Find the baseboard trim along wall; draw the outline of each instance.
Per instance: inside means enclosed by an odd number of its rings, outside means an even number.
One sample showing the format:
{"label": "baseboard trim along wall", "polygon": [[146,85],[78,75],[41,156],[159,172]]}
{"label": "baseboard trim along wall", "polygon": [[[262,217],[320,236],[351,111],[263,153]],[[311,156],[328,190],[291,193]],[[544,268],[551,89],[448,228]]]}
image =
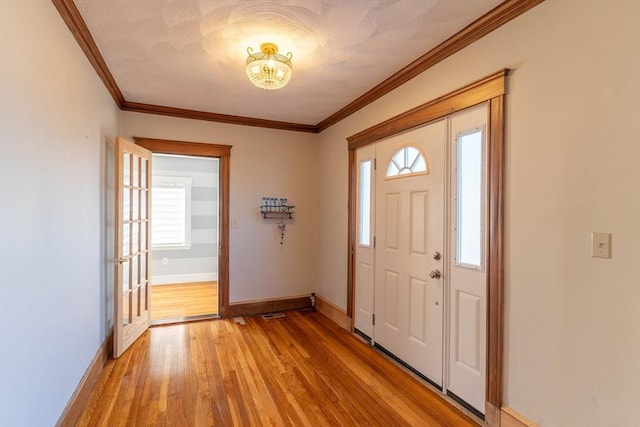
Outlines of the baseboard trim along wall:
{"label": "baseboard trim along wall", "polygon": [[303,296],[296,296],[273,299],[250,301],[230,303],[228,307],[228,317],[248,316],[262,314],[284,311],[312,308],[310,295],[305,295]]}
{"label": "baseboard trim along wall", "polygon": [[347,315],[345,311],[339,307],[323,297],[318,295],[316,298],[316,309],[323,314],[333,321],[341,327],[349,331],[351,330],[351,319]]}
{"label": "baseboard trim along wall", "polygon": [[82,378],[62,413],[55,427],[68,427],[75,426],[82,411],[103,369],[106,362],[112,355],[113,343],[113,330],[101,345]]}
{"label": "baseboard trim along wall", "polygon": [[506,406],[502,406],[501,411],[501,427],[539,427],[537,424],[529,420],[512,409]]}

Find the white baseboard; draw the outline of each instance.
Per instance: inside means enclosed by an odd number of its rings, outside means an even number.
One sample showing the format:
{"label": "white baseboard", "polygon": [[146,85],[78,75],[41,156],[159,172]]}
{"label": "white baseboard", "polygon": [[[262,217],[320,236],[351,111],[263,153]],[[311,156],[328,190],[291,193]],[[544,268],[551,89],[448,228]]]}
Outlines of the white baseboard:
{"label": "white baseboard", "polygon": [[208,281],[218,281],[218,273],[195,273],[193,274],[166,275],[160,276],[152,276],[151,281],[151,286],[157,285],[161,285],[181,283],[201,282]]}

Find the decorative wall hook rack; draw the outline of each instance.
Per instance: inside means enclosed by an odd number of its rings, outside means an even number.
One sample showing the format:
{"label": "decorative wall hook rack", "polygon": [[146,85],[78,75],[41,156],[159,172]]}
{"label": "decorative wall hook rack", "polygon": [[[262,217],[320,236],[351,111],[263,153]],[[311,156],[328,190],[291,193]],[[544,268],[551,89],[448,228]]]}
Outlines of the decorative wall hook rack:
{"label": "decorative wall hook rack", "polygon": [[294,210],[295,206],[289,205],[286,198],[274,198],[262,197],[262,204],[260,207],[260,211],[264,219],[293,219]]}

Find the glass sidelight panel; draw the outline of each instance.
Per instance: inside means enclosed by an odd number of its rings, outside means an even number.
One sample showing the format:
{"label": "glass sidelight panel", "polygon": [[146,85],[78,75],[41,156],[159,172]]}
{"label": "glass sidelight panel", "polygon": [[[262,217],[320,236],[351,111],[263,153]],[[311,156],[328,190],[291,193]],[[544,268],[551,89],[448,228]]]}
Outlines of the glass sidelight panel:
{"label": "glass sidelight panel", "polygon": [[132,186],[136,187],[140,187],[139,177],[140,161],[140,157],[135,155],[133,155],[132,170],[132,175],[133,179],[132,182]]}
{"label": "glass sidelight panel", "polygon": [[146,240],[147,232],[146,232],[148,224],[145,220],[140,223],[140,246],[139,248],[140,252],[145,252],[147,248],[147,242]]}
{"label": "glass sidelight panel", "polygon": [[146,188],[147,186],[147,176],[148,160],[146,159],[141,159],[140,170],[140,187],[142,188]]}
{"label": "glass sidelight panel", "polygon": [[140,301],[139,296],[140,298],[139,288],[135,288],[132,292],[131,294],[132,298],[132,321],[133,321],[140,316]]}
{"label": "glass sidelight panel", "polygon": [[479,269],[482,269],[483,245],[483,190],[484,186],[483,171],[483,129],[475,129],[469,132],[459,134],[457,140],[457,171],[456,175],[457,181],[457,252],[456,261],[458,265]]}
{"label": "glass sidelight panel", "polygon": [[371,160],[367,160],[360,163],[359,178],[359,229],[358,244],[365,246],[370,246],[370,242],[371,238],[370,234],[371,226]]}
{"label": "glass sidelight panel", "polygon": [[131,323],[130,314],[130,299],[131,295],[130,288],[131,290],[130,281],[130,271],[129,261],[125,261],[127,262],[122,263],[122,298],[123,316],[122,320],[124,325]]}
{"label": "glass sidelight panel", "polygon": [[147,272],[146,265],[147,253],[148,252],[144,251],[141,253],[140,262],[140,281],[142,284],[146,283],[147,279]]}
{"label": "glass sidelight panel", "polygon": [[138,255],[134,255],[131,259],[131,280],[132,288],[134,288],[138,285],[140,281],[139,272],[139,260],[140,256]]}
{"label": "glass sidelight panel", "polygon": [[127,222],[123,224],[122,229],[122,257],[127,257],[130,253],[130,228],[131,224]]}
{"label": "glass sidelight panel", "polygon": [[139,217],[139,196],[140,192],[136,189],[137,190],[132,190],[132,219],[136,221]]}
{"label": "glass sidelight panel", "polygon": [[139,225],[141,225],[137,222],[135,222],[131,224],[131,237],[132,243],[131,248],[131,252],[134,256],[139,250]]}
{"label": "glass sidelight panel", "polygon": [[122,217],[125,222],[130,220],[131,218],[131,190],[124,188],[122,194]]}
{"label": "glass sidelight panel", "polygon": [[127,325],[132,322],[131,321],[130,312],[131,303],[130,301],[131,293],[128,291],[123,294],[123,300],[122,304],[123,310],[122,325]]}
{"label": "glass sidelight panel", "polygon": [[146,190],[140,190],[140,205],[139,209],[140,213],[140,219],[144,220],[148,218],[147,201],[148,191]]}
{"label": "glass sidelight panel", "polygon": [[123,153],[123,185],[126,186],[130,186],[131,184],[131,175],[130,171],[131,163],[131,155],[128,153]]}

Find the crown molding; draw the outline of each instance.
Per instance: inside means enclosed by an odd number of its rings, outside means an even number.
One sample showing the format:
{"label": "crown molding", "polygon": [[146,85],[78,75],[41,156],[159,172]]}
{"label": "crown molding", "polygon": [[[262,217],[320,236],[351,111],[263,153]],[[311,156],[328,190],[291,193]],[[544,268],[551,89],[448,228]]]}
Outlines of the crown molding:
{"label": "crown molding", "polygon": [[544,1],[545,0],[507,0],[488,12],[448,39],[408,65],[340,110],[328,117],[317,125],[318,131],[321,132],[366,106],[447,58],[503,25]]}
{"label": "crown molding", "polygon": [[100,78],[120,109],[124,105],[125,99],[99,50],[84,21],[73,0],[51,0],[66,24]]}
{"label": "crown molding", "polygon": [[124,111],[128,111],[167,116],[231,124],[294,131],[301,132],[318,133],[316,125],[301,124],[286,122],[238,116],[207,112],[163,106],[124,101],[120,108]]}
{"label": "crown molding", "polygon": [[51,0],[58,11],[117,105],[121,110],[238,125],[259,127],[300,132],[319,133],[361,109],[410,80],[416,76],[544,1],[545,0],[507,0],[478,19],[450,38],[408,65],[343,108],[328,117],[316,125],[301,124],[238,116],[133,102],[125,99],[98,48],[73,0]]}

